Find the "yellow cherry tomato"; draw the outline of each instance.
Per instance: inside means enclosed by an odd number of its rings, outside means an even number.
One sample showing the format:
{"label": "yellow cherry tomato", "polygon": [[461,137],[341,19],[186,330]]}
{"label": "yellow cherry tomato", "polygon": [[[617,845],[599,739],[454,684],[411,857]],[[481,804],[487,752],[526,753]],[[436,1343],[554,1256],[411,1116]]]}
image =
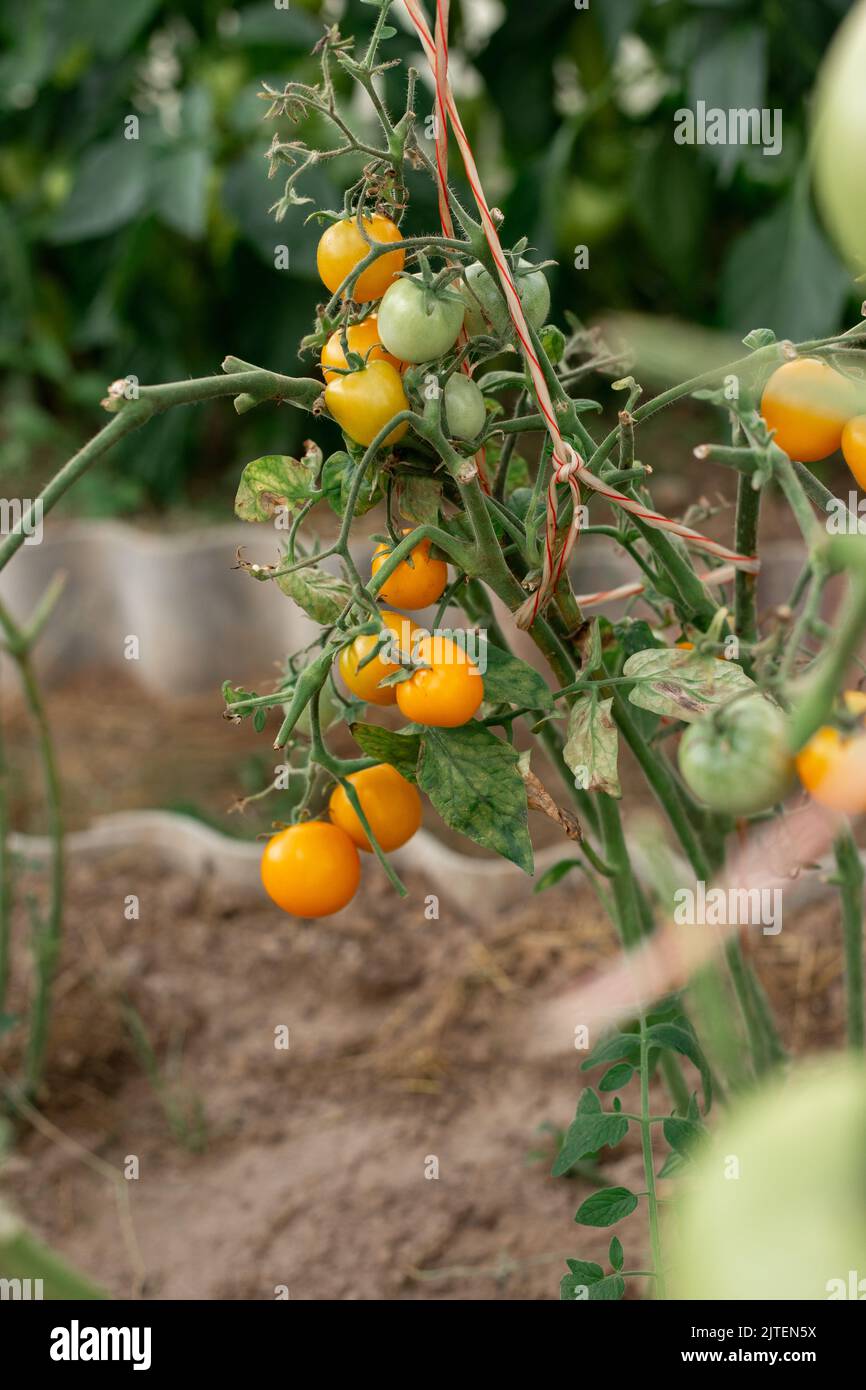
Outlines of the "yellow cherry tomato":
{"label": "yellow cherry tomato", "polygon": [[[381,360],[389,362],[396,370],[400,370],[403,364],[383,348],[379,334],[377,315],[373,312],[360,322],[349,326],[346,335],[349,350],[358,354],[368,361]],[[336,368],[345,370],[348,366],[343,348],[341,331],[337,330],[330,337],[322,349],[320,360],[325,381],[329,382],[339,377],[340,372],[331,369]]]}
{"label": "yellow cherry tomato", "polygon": [[[380,687],[379,682],[398,669],[398,665],[385,659],[382,654],[377,655],[364,665],[359,665],[378,642],[375,634],[357,636],[352,643],[342,649],[338,659],[338,667],[344,683],[356,697],[366,702],[382,706],[392,705],[397,701],[395,686]],[[386,610],[381,613],[384,626],[389,629],[399,647],[408,657],[411,653],[413,637],[418,627],[411,620]]]}
{"label": "yellow cherry tomato", "polygon": [[[388,361],[371,361],[367,367],[343,376],[337,376],[326,386],[324,394],[326,406],[332,416],[351,439],[364,446],[369,445],[393,416],[409,407],[399,372]],[[397,442],[407,431],[408,423],[403,421],[390,431],[383,441],[385,445]]]}
{"label": "yellow cherry tomato", "polygon": [[[383,851],[390,852],[405,844],[415,833],[421,824],[422,811],[421,800],[417,789],[389,764],[380,764],[350,775],[347,779],[353,786],[374,835]],[[330,819],[343,830],[361,850],[371,851],[370,842],[344,787],[339,784],[332,793],[329,804]]]}
{"label": "yellow cherry tomato", "polygon": [[[866,731],[850,734],[828,725],[818,729],[796,756],[797,771],[803,785],[815,800],[831,809],[850,815],[858,814],[866,810]],[[850,714],[862,716],[866,710],[866,693],[850,689],[842,698]]]}
{"label": "yellow cherry tomato", "polygon": [[360,879],[360,862],[356,845],[347,833],[337,825],[323,821],[312,821],[291,826],[274,835],[265,846],[261,863],[261,875],[266,892],[280,909],[299,917],[316,918],[338,912],[350,902],[358,887]]}
{"label": "yellow cherry tomato", "polygon": [[449,639],[433,634],[421,638],[414,643],[414,655],[425,666],[415,671],[411,678],[396,685],[397,703],[406,720],[424,725],[440,727],[457,727],[471,719],[482,702],[484,694],[483,680],[477,669],[463,649]]}
{"label": "yellow cherry tomato", "polygon": [[866,489],[866,415],[858,415],[847,421],[842,432],[841,445],[844,458],[854,478],[861,488]]}
{"label": "yellow cherry tomato", "polygon": [[[424,608],[436,602],[444,592],[448,579],[448,568],[445,562],[430,556],[431,542],[425,538],[411,550],[411,565],[408,559],[400,562],[379,591],[379,597],[399,608],[411,610]],[[371,563],[371,572],[374,577],[390,553],[391,545],[384,543],[377,547]],[[403,534],[408,535],[410,531],[406,529]]]}
{"label": "yellow cherry tomato", "polygon": [[[334,294],[348,275],[369,253],[370,248],[360,232],[355,220],[344,219],[329,225],[321,236],[317,250],[317,266],[320,277],[327,288]],[[406,251],[400,248],[392,252],[384,253],[359,275],[351,295],[358,302],[378,300],[403,269]],[[389,218],[375,214],[368,218],[362,218],[362,226],[373,243],[398,243],[403,240],[399,229]]]}
{"label": "yellow cherry tomato", "polygon": [[806,463],[821,460],[839,448],[844,426],[855,409],[851,384],[826,363],[817,359],[805,357],[785,363],[772,374],[764,388],[760,410],[768,428],[774,431],[775,442],[793,459]]}

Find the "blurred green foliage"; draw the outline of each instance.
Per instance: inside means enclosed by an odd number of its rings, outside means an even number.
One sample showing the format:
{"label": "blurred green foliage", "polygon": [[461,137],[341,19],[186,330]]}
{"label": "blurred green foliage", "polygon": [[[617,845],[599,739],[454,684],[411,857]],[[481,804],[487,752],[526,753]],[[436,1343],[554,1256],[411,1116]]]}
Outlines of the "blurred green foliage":
{"label": "blurred green foliage", "polygon": [[[315,274],[316,223],[305,225],[308,208],[293,208],[279,225],[267,211],[282,189],[267,180],[266,150],[272,136],[258,92],[262,79],[280,88],[288,77],[315,82],[318,61],[310,54],[326,19],[363,38],[376,14],[365,0],[256,0],[28,0],[1,0],[0,359],[4,368],[0,476],[26,495],[101,422],[97,404],[110,380],[131,373],[148,382],[216,372],[226,352],[289,372],[312,370],[298,362],[297,347],[321,292]],[[555,309],[570,307],[586,318],[607,307],[656,311],[740,331],[763,325],[794,338],[831,331],[843,315],[851,282],[814,218],[808,183],[808,100],[823,53],[850,0],[592,0],[585,9],[568,0],[454,0],[452,79],[491,200],[504,209],[506,242],[525,233],[540,255],[556,257]],[[223,507],[243,463],[259,454],[297,450],[309,421],[291,408],[253,412],[239,421],[223,402],[168,413],[126,443],[70,494],[71,504],[99,514],[195,504],[199,510]],[[781,108],[783,149],[775,158],[752,146],[678,146],[673,139],[675,111],[700,99],[711,105]],[[307,177],[300,189],[323,206],[340,205],[333,164]],[[410,228],[436,224],[433,188],[413,178]],[[424,67],[416,39],[398,20],[392,53]],[[389,72],[385,87],[395,110],[402,100],[402,77]],[[430,87],[420,85],[417,107],[422,123],[431,106]],[[575,247],[589,248],[589,269],[574,269]],[[332,426],[317,425],[322,446],[338,442]],[[289,269],[274,266],[279,246],[288,247]]]}

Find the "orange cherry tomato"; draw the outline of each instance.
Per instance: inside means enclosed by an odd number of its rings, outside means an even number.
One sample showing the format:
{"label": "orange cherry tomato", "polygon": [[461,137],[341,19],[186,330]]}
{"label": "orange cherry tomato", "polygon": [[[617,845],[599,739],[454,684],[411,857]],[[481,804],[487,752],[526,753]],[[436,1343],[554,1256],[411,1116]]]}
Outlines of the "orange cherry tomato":
{"label": "orange cherry tomato", "polygon": [[866,415],[858,415],[847,421],[842,432],[841,445],[844,458],[854,478],[861,488],[866,489]]}
{"label": "orange cherry tomato", "polygon": [[[379,682],[398,669],[398,664],[386,660],[381,653],[361,667],[360,664],[378,642],[375,633],[358,636],[339,653],[338,664],[341,677],[351,692],[365,702],[383,706],[393,705],[397,699],[395,686],[380,687]],[[400,648],[407,656],[411,654],[413,635],[418,627],[411,620],[386,610],[381,613],[384,626],[389,629]]]}
{"label": "orange cherry tomato", "polygon": [[[359,230],[355,220],[344,219],[329,225],[321,236],[317,249],[317,266],[320,277],[327,288],[334,294],[348,275],[369,253],[370,248]],[[399,247],[396,251],[382,254],[360,274],[352,291],[352,298],[359,303],[379,299],[402,270],[405,262],[405,251]],[[402,238],[399,228],[388,218],[378,214],[362,218],[362,225],[373,243],[400,243]]]}
{"label": "orange cherry tomato", "polygon": [[414,654],[425,666],[415,671],[411,678],[396,685],[397,703],[406,720],[424,725],[439,727],[457,727],[470,720],[481,704],[484,696],[483,679],[466,653],[450,639],[433,634],[421,638],[414,644]]}
{"label": "orange cherry tomato", "polygon": [[[403,364],[383,348],[379,334],[377,314],[372,313],[358,323],[350,325],[345,332],[349,350],[358,354],[369,362],[376,360],[388,361],[398,372]],[[329,382],[337,378],[341,373],[331,369],[336,368],[345,370],[348,366],[343,348],[341,331],[337,330],[330,337],[322,349],[320,360],[325,381]]]}
{"label": "orange cherry tomato", "polygon": [[[357,443],[366,446],[370,444],[393,416],[409,408],[400,373],[387,361],[370,361],[366,368],[333,378],[325,388],[324,397],[329,412],[348,436]],[[403,437],[408,428],[408,422],[403,421],[390,431],[383,441],[383,445],[393,444]]]}
{"label": "orange cherry tomato", "polygon": [[337,825],[323,821],[311,821],[290,826],[273,836],[266,844],[261,863],[261,876],[266,891],[277,906],[294,916],[316,918],[338,912],[350,902],[358,888],[360,877],[360,862],[356,845],[347,833]]}
{"label": "orange cherry tomato", "polygon": [[775,442],[793,459],[807,463],[823,459],[840,447],[844,425],[856,408],[851,384],[828,364],[815,358],[803,357],[785,363],[774,372],[766,383],[761,400],[761,413],[768,427],[774,431]]}
{"label": "orange cherry tomato", "polygon": [[[408,559],[400,562],[379,591],[379,597],[396,607],[411,610],[424,608],[436,602],[444,591],[448,581],[448,568],[445,561],[430,557],[431,542],[424,538],[411,552],[411,565]],[[384,543],[377,547],[371,563],[371,572],[374,577],[390,553],[391,545]],[[410,529],[405,529],[403,535],[410,535]]]}
{"label": "orange cherry tomato", "polygon": [[[352,784],[375,837],[383,851],[390,852],[405,844],[415,833],[421,824],[422,812],[421,798],[416,788],[389,764],[380,764],[348,776],[347,781]],[[371,851],[370,842],[344,787],[339,784],[332,793],[329,804],[330,819],[343,830],[361,850]]]}
{"label": "orange cherry tomato", "polygon": [[[797,772],[804,787],[817,802],[839,812],[852,815],[866,811],[866,730],[850,734],[828,725],[818,729],[796,756]],[[851,690],[844,693],[843,700],[850,714],[862,716],[866,710],[866,692]]]}

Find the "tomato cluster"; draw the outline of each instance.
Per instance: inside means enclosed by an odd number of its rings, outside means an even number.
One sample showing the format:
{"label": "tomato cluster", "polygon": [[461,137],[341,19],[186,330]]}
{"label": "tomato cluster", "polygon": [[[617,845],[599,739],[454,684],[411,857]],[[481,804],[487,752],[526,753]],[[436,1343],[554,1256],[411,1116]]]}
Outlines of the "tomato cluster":
{"label": "tomato cluster", "polygon": [[[405,255],[399,244],[402,239],[396,223],[377,214],[361,223],[371,243],[395,244],[395,251],[382,254],[357,276],[351,296],[358,304],[379,300],[378,309],[332,333],[320,355],[325,384],[325,405],[349,439],[366,448],[375,440],[389,420],[410,408],[402,377],[407,365],[437,361],[454,348],[464,326],[473,333],[495,330],[506,337],[507,315],[493,280],[480,264],[468,267],[461,291],[437,286],[420,274],[403,274]],[[371,251],[356,222],[343,219],[326,228],[318,245],[317,262],[323,284],[336,294]],[[483,394],[467,374],[451,373],[444,388],[444,420],[449,436],[469,443],[480,436],[487,418]],[[529,269],[518,279],[530,321],[539,327],[550,305],[549,288],[542,272]],[[396,443],[406,434],[407,422],[401,422],[381,441],[388,446]]]}
{"label": "tomato cluster", "polygon": [[[460,644],[441,634],[429,632],[399,613],[384,609],[380,610],[381,632],[360,634],[340,650],[337,666],[344,685],[359,700],[381,706],[396,706],[409,722],[430,727],[458,727],[474,717],[484,697],[483,678]],[[330,823],[314,821],[287,827],[269,840],[262,861],[262,878],[267,892],[278,906],[298,916],[319,917],[339,911],[351,901],[360,881],[358,850],[371,850],[369,838],[343,782],[336,786],[329,801]],[[421,801],[417,789],[389,764],[379,764],[348,776],[379,847],[387,853],[405,844],[421,824]],[[430,540],[423,538],[396,564],[379,589],[382,597],[409,610],[425,608],[440,599],[448,583],[448,564],[431,554]],[[390,556],[391,546],[383,542],[372,557],[371,570],[374,577]],[[402,673],[404,679],[388,681]]]}

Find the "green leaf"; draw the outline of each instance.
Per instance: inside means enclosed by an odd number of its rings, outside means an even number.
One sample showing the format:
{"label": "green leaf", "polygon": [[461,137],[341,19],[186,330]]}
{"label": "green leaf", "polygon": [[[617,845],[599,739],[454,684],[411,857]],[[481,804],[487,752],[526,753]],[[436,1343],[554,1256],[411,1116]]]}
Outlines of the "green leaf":
{"label": "green leaf", "polygon": [[585,1112],[578,1107],[577,1113],[566,1134],[552,1169],[552,1176],[561,1176],[582,1158],[589,1154],[593,1154],[603,1147],[614,1148],[628,1133],[628,1121],[619,1116],[602,1112]]}
{"label": "green leaf", "polygon": [[622,795],[618,775],[618,731],[611,712],[613,699],[600,700],[588,694],[580,698],[570,710],[563,756],[568,767],[575,774],[575,784],[584,790],[598,790],[617,798]]}
{"label": "green leaf", "polygon": [[[700,45],[688,69],[688,105],[695,111],[698,100],[705,102],[707,109],[721,108],[726,112],[731,109],[759,110],[766,105],[765,94],[767,71],[767,31],[763,24],[736,23],[706,35],[706,41]],[[743,157],[746,142],[730,141],[723,144],[707,144],[703,147],[706,157],[718,165],[726,182]]]}
{"label": "green leaf", "polygon": [[[350,491],[355,479],[358,465],[347,451],[340,450],[329,456],[325,463],[322,474],[322,488],[325,499],[334,511],[340,516],[344,515]],[[379,502],[383,496],[378,471],[371,464],[368,476],[360,488],[355,508],[355,515],[363,515]]]}
{"label": "green leaf", "polygon": [[609,1251],[609,1260],[611,1265],[614,1270],[618,1271],[622,1269],[624,1258],[623,1247],[618,1237],[614,1236],[610,1242]]}
{"label": "green leaf", "polygon": [[623,675],[639,681],[629,692],[630,703],[654,713],[691,722],[697,721],[712,708],[725,703],[739,693],[757,688],[737,663],[692,651],[674,648],[654,648],[636,653],[627,660],[623,668]]}
{"label": "green leaf", "polygon": [[202,238],[206,227],[208,184],[211,168],[210,157],[206,149],[198,145],[184,144],[159,156],[154,164],[152,201],[153,207],[163,222],[190,239]]}
{"label": "green leaf", "polygon": [[401,479],[399,485],[399,508],[402,515],[409,521],[420,525],[429,524],[438,525],[442,496],[442,484],[432,477],[416,476],[408,476]]}
{"label": "green leaf", "polygon": [[459,728],[429,728],[423,733],[417,783],[428,796],[437,812],[451,828],[517,864],[529,874],[533,869],[533,853],[527,825],[528,811],[524,784],[518,768],[518,751],[476,722],[471,722]]}
{"label": "green leaf", "polygon": [[776,341],[776,336],[772,330],[764,328],[757,328],[745,335],[742,341],[744,345],[753,350],[756,350],[772,344]]}
{"label": "green leaf", "polygon": [[475,381],[484,394],[505,388],[529,389],[529,383],[524,372],[510,370],[496,370],[485,373]]}
{"label": "green leaf", "polygon": [[605,1276],[602,1267],[596,1263],[571,1259],[566,1259],[570,1271],[576,1278],[581,1279],[586,1283],[597,1282]]}
{"label": "green leaf", "polygon": [[328,625],[334,623],[352,596],[351,587],[343,580],[314,565],[279,577],[276,582],[280,590],[288,596],[312,618],[321,625]]}
{"label": "green leaf", "polygon": [[598,1084],[600,1090],[604,1092],[611,1092],[622,1088],[630,1081],[634,1074],[634,1067],[627,1063],[618,1063],[609,1069]]}
{"label": "green leaf", "polygon": [[661,1178],[673,1177],[682,1172],[688,1165],[687,1160],[680,1154],[675,1151],[671,1151],[667,1156],[662,1166],[659,1170],[657,1176]]}
{"label": "green leaf", "polygon": [[544,326],[539,334],[542,346],[548,358],[553,365],[557,365],[563,358],[566,345],[566,339],[561,329],[556,325],[552,323]]}
{"label": "green leaf", "polygon": [[619,1274],[612,1274],[593,1281],[581,1276],[565,1275],[560,1282],[560,1301],[610,1301],[623,1299],[625,1291],[625,1282]]}
{"label": "green leaf", "polygon": [[712,1102],[712,1080],[707,1059],[693,1034],[684,1027],[668,1023],[653,1024],[647,1031],[647,1041],[653,1046],[665,1047],[687,1057],[696,1067],[700,1073],[704,1097],[704,1110],[708,1111]]}
{"label": "green leaf", "polygon": [[65,204],[53,215],[47,233],[49,239],[56,244],[83,241],[112,232],[130,222],[145,205],[151,182],[152,150],[145,141],[112,138],[90,146],[81,157],[71,192]]}
{"label": "green leaf", "polygon": [[565,859],[558,862],[550,867],[540,878],[535,885],[533,891],[536,894],[556,885],[575,867],[581,867],[581,861],[577,859]]}
{"label": "green leaf", "polygon": [[441,629],[446,636],[450,636],[464,650],[475,647],[468,653],[477,663],[484,679],[484,699],[489,704],[509,704],[543,710],[553,708],[553,696],[543,676],[526,662],[497,646],[480,633],[474,635],[469,643],[466,632]]}
{"label": "green leaf", "polygon": [[779,337],[799,340],[825,336],[835,331],[851,285],[850,278],[815,221],[806,190],[797,188],[767,216],[752,224],[734,240],[722,271],[721,305],[724,324],[744,334],[756,321],[770,326]]}
{"label": "green leaf", "polygon": [[630,1215],[638,1206],[638,1198],[627,1188],[619,1186],[600,1190],[593,1194],[581,1204],[574,1218],[576,1223],[596,1227],[608,1227]]}
{"label": "green leaf", "polygon": [[637,1062],[640,1056],[641,1041],[638,1034],[621,1032],[606,1038],[594,1048],[587,1059],[582,1063],[581,1070],[587,1070],[602,1064],[622,1060]]}
{"label": "green leaf", "polygon": [[280,510],[290,514],[310,498],[320,459],[311,451],[301,461],[289,456],[269,455],[257,459],[246,465],[242,472],[235,500],[235,513],[242,521],[257,522],[271,520]]}
{"label": "green leaf", "polygon": [[663,1130],[664,1136],[671,1148],[681,1155],[690,1157],[694,1147],[707,1137],[708,1132],[705,1126],[685,1118],[673,1116],[663,1121]]}
{"label": "green leaf", "polygon": [[406,780],[414,783],[416,779],[416,768],[421,745],[420,737],[413,733],[400,733],[370,724],[356,722],[350,725],[352,735],[365,754],[390,764],[398,770]]}

